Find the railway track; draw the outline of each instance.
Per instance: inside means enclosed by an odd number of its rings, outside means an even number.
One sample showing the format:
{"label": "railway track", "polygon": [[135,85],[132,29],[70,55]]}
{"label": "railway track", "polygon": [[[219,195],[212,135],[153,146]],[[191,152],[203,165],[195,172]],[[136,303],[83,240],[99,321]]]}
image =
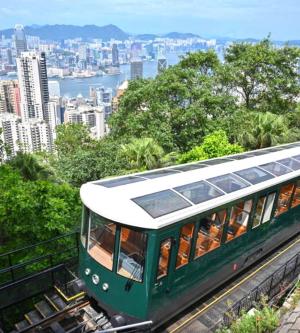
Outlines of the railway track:
{"label": "railway track", "polygon": [[219,327],[225,313],[229,310],[230,306],[253,290],[260,282],[268,277],[286,261],[294,255],[300,252],[300,236],[298,236],[282,246],[272,253],[241,273],[238,277],[235,277],[188,308],[160,328],[155,331],[158,333],[172,333],[187,332],[191,333],[202,332],[213,332]]}
{"label": "railway track", "polygon": [[105,313],[96,311],[92,306],[90,301],[82,292],[70,297],[66,296],[61,289],[56,286],[50,292],[46,293],[42,299],[34,305],[34,309],[24,315],[24,319],[14,325],[15,329],[9,333],[41,332],[52,333],[67,333],[88,332],[92,332],[96,330],[102,330],[112,328],[108,318],[106,317]]}

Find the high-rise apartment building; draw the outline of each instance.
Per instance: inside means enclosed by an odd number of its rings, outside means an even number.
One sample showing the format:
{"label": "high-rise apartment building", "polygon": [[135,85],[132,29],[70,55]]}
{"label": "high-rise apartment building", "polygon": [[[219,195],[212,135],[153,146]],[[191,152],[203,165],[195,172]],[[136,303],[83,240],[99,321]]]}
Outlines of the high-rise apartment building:
{"label": "high-rise apartment building", "polygon": [[8,149],[8,152],[4,151],[4,158],[5,160],[8,156],[13,155],[20,150],[19,143],[19,134],[18,125],[19,125],[21,121],[20,117],[15,114],[11,113],[0,113],[0,126],[1,130],[0,137],[5,144],[5,145]]}
{"label": "high-rise apartment building", "polygon": [[115,66],[119,66],[119,53],[117,44],[113,44],[112,47],[112,65]]}
{"label": "high-rise apartment building", "polygon": [[101,106],[94,107],[86,105],[80,105],[76,107],[72,104],[68,104],[64,116],[64,123],[73,123],[82,124],[86,125],[89,129],[91,136],[96,139],[99,139],[105,135],[105,125],[104,108]]}
{"label": "high-rise apartment building", "polygon": [[139,58],[134,58],[131,60],[130,67],[131,78],[132,80],[134,79],[143,78],[143,63],[141,59]]}
{"label": "high-rise apartment building", "polygon": [[43,150],[52,150],[55,137],[55,127],[59,122],[57,116],[59,108],[54,101],[49,101],[49,94],[46,61],[45,53],[43,52],[39,54],[35,52],[22,52],[20,56],[17,59],[17,64],[21,101],[21,114],[22,122],[18,125],[20,146],[22,150],[29,152]]}
{"label": "high-rise apartment building", "polygon": [[17,24],[16,26],[15,24],[14,35],[14,41],[17,57],[21,55],[22,52],[27,51],[27,44],[26,37],[23,25],[19,24]]}
{"label": "high-rise apartment building", "polygon": [[50,151],[52,150],[51,134],[49,125],[45,121],[35,120],[31,120],[26,122],[22,122],[18,124],[19,140],[21,150],[26,152],[41,151],[43,150]]}
{"label": "high-rise apartment building", "polygon": [[10,113],[15,114],[20,116],[21,115],[20,110],[20,94],[19,85],[17,80],[11,80],[3,81],[5,80],[1,81],[0,82],[0,113]]}
{"label": "high-rise apartment building", "polygon": [[26,121],[34,119],[37,120],[43,120],[47,111],[47,105],[49,98],[47,74],[45,53],[38,54],[35,52],[23,52],[17,60],[18,77],[19,81],[21,98],[21,112],[22,120]]}

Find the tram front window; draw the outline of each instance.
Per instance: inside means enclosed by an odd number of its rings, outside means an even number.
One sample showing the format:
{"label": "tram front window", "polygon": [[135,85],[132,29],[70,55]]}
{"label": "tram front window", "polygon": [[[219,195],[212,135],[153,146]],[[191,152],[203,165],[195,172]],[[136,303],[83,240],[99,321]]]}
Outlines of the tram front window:
{"label": "tram front window", "polygon": [[133,280],[140,282],[142,282],[145,263],[145,255],[147,243],[147,236],[145,233],[129,229],[122,226],[120,236],[120,248],[118,262],[118,274]]}
{"label": "tram front window", "polygon": [[91,222],[88,249],[89,254],[99,263],[108,269],[112,270],[113,266],[113,261],[115,240],[116,226],[115,224],[108,221],[95,213],[90,211],[90,224]]}

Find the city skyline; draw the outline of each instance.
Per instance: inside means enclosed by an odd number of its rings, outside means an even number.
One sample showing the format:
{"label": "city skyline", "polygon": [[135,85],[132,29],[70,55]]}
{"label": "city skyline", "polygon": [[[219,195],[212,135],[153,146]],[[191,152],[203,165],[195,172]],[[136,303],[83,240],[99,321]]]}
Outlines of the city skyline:
{"label": "city skyline", "polygon": [[[11,0],[8,4],[0,0],[0,13],[1,17],[0,30],[13,27],[17,22],[25,25],[42,24],[73,24],[78,25],[93,24],[98,25],[115,24],[128,33],[165,33],[173,31],[196,33],[204,37],[217,36],[239,38],[262,38],[271,33],[272,39],[283,40],[299,39],[298,31],[300,27],[300,23],[298,19],[300,12],[300,6],[296,0],[288,0],[283,3],[278,0],[267,0],[262,3],[257,0],[219,0],[212,2],[208,0],[197,1],[193,0],[186,2],[182,0],[154,0],[150,1],[140,0],[115,0],[111,2],[107,2],[96,0],[89,0],[75,3],[68,0],[54,0],[48,3],[41,3],[37,5],[35,0]],[[47,12],[47,16],[42,14]]]}

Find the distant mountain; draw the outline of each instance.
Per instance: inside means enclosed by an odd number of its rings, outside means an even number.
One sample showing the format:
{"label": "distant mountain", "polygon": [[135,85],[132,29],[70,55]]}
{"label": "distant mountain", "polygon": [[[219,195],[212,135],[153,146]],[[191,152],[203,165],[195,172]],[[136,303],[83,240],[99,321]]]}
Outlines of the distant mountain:
{"label": "distant mountain", "polygon": [[153,40],[158,37],[158,35],[152,34],[138,34],[140,35],[135,35],[135,38],[139,40],[144,40],[146,41]]}
{"label": "distant mountain", "polygon": [[[100,26],[92,25],[79,26],[71,25],[50,25],[40,26],[34,25],[32,26],[25,26],[25,34],[30,35],[37,36],[45,40],[58,40],[78,38],[82,38],[86,40],[95,38],[102,39],[105,41],[110,40],[111,38],[119,40],[125,40],[130,36],[115,25],[109,25],[98,27]],[[7,37],[11,37],[14,32],[14,29],[8,29],[0,31],[0,35],[3,34]]]}
{"label": "distant mountain", "polygon": [[183,33],[175,32],[171,32],[162,36],[164,37],[174,39],[183,39],[194,38],[198,38],[201,36],[191,33]]}

